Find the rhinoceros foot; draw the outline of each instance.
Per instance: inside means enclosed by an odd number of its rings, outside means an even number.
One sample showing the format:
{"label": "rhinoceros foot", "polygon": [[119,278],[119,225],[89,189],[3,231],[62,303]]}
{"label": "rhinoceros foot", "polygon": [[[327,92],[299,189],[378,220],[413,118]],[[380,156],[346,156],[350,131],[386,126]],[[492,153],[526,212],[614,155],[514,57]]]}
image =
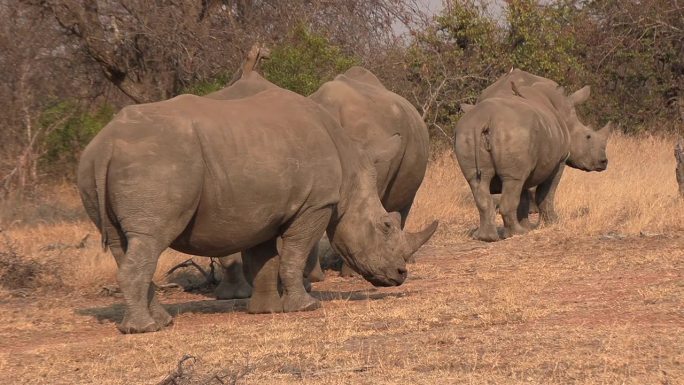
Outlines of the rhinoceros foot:
{"label": "rhinoceros foot", "polygon": [[247,309],[248,313],[256,314],[269,313],[278,313],[283,312],[283,303],[280,297],[277,292],[273,292],[268,294],[255,292],[252,296],[249,302]]}
{"label": "rhinoceros foot", "polygon": [[310,282],[321,282],[325,279],[325,275],[321,267],[319,262],[316,262],[313,269],[308,275]]}
{"label": "rhinoceros foot", "polygon": [[228,282],[224,278],[219,285],[215,290],[214,293],[217,299],[238,299],[249,298],[252,293],[252,288],[244,279],[239,282]]}
{"label": "rhinoceros foot", "polygon": [[479,228],[474,231],[472,235],[474,239],[487,242],[495,242],[500,240],[498,233],[495,228],[493,229],[487,229]]}
{"label": "rhinoceros foot", "polygon": [[530,231],[529,230],[529,229],[522,226],[522,225],[518,224],[518,225],[510,227],[511,228],[504,228],[503,234],[503,238],[509,238],[516,235],[522,235]]}
{"label": "rhinoceros foot", "polygon": [[126,315],[121,323],[117,325],[117,327],[121,333],[125,334],[144,333],[157,331],[161,329],[161,327],[152,317],[148,316],[128,317],[130,316]]}
{"label": "rhinoceros foot", "polygon": [[303,293],[301,294],[288,294],[284,295],[283,300],[283,308],[285,312],[308,311],[314,310],[320,308],[320,302],[307,293]]}
{"label": "rhinoceros foot", "polygon": [[161,329],[169,325],[173,322],[173,318],[159,302],[155,300],[150,306],[150,312],[156,324]]}

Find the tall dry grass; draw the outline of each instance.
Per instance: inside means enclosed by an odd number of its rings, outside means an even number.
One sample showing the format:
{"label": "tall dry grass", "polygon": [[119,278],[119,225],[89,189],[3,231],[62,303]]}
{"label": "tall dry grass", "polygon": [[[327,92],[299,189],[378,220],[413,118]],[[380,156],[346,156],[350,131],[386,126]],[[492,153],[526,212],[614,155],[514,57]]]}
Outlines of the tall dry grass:
{"label": "tall dry grass", "polygon": [[[567,168],[555,198],[561,221],[556,225],[535,230],[539,232],[563,230],[566,234],[581,236],[614,232],[628,234],[643,232],[654,233],[683,230],[684,200],[679,199],[674,173],[675,163],[673,155],[674,139],[660,136],[629,137],[615,134],[608,143],[609,168],[603,173],[587,173]],[[26,263],[35,263],[45,274],[27,287],[62,287],[69,290],[84,291],[96,290],[105,283],[114,282],[116,266],[112,257],[101,250],[98,231],[84,215],[76,188],[72,185],[64,184],[50,187],[31,199],[10,198],[0,202],[0,252],[10,249]],[[430,163],[424,183],[419,192],[407,226],[413,230],[439,218],[441,224],[433,242],[448,244],[458,243],[469,239],[469,232],[478,225],[477,212],[469,189],[450,151],[444,150],[436,154]],[[163,280],[167,270],[189,256],[168,250],[160,260],[155,280]]]}
{"label": "tall dry grass", "polygon": [[[556,195],[556,205],[561,221],[550,228],[557,230],[562,229],[572,234],[585,235],[614,232],[628,234],[643,232],[663,232],[681,230],[684,226],[684,200],[679,198],[677,184],[675,179],[674,138],[661,136],[627,136],[616,134],[610,138],[607,148],[609,163],[607,171],[587,173],[567,167]],[[469,231],[475,228],[479,222],[477,211],[469,188],[451,152],[445,151],[437,155],[429,165],[425,180],[419,192],[407,226],[417,228],[436,218],[442,222],[438,237],[442,240],[458,240],[468,236]]]}

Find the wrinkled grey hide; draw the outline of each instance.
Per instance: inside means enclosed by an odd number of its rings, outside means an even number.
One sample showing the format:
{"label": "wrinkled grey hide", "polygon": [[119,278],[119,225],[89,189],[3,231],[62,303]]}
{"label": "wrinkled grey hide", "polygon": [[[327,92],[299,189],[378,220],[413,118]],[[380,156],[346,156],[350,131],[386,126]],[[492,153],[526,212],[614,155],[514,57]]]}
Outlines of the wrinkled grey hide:
{"label": "wrinkled grey hide", "polygon": [[[378,194],[385,209],[390,212],[395,211],[400,213],[401,227],[403,229],[416,194],[423,180],[427,166],[429,151],[429,135],[426,125],[413,105],[402,97],[386,89],[375,75],[362,67],[355,66],[323,85],[309,97],[321,105],[334,116],[346,134],[376,158],[388,150],[383,144],[397,134],[401,140],[400,148],[387,162],[375,162],[378,186]],[[430,235],[436,229],[437,221],[429,227]],[[347,270],[345,265],[342,271],[343,275]]]}
{"label": "wrinkled grey hide", "polygon": [[[117,279],[125,298],[125,316],[118,328],[124,333],[156,331],[173,321],[156,298],[152,279],[160,253],[168,247],[192,255],[218,257],[242,251],[245,267],[253,278],[254,290],[248,308],[249,312],[273,312],[311,310],[321,305],[305,291],[302,278],[309,253],[326,230],[332,245],[352,268],[373,284],[380,286],[400,285],[406,277],[405,260],[428,238],[402,232],[397,213],[387,213],[378,199],[374,163],[388,161],[395,150],[375,159],[356,147],[329,114],[313,101],[282,89],[269,89],[250,97],[233,100],[218,100],[184,94],[166,101],[126,107],[93,139],[83,152],[78,171],[78,185],[87,214],[100,230],[104,244],[110,248],[118,264]],[[399,139],[395,137],[386,142],[386,148],[399,149]]]}
{"label": "wrinkled grey hide", "polygon": [[[353,67],[343,74],[339,75],[332,81],[326,83],[317,91],[309,97],[325,108],[340,124],[344,132],[359,146],[369,153],[373,159],[387,159],[373,163],[376,169],[378,194],[385,209],[389,212],[399,212],[402,230],[415,196],[424,176],[427,165],[429,148],[428,130],[415,108],[402,97],[386,89],[370,71],[360,67]],[[220,259],[224,269],[224,277],[216,291],[217,299],[248,298],[250,288],[241,273],[239,256],[235,255]],[[252,71],[249,77],[208,96],[216,98],[231,99],[248,96],[267,88],[277,87]],[[311,253],[313,272],[305,272],[314,282],[323,278],[316,253]],[[388,148],[384,145],[392,140],[398,135],[399,149]],[[423,236],[429,237],[437,227],[436,222],[431,225]],[[352,270],[345,266],[342,271],[343,275]],[[388,151],[394,152],[391,156],[387,156]]]}
{"label": "wrinkled grey hide", "polygon": [[605,149],[610,130],[610,124],[597,132],[579,122],[574,106],[587,100],[590,91],[588,86],[568,96],[554,81],[519,70],[513,70],[483,91],[476,105],[463,105],[465,113],[455,127],[454,149],[461,169],[471,188],[480,216],[480,225],[474,234],[475,238],[486,241],[495,241],[499,239],[495,224],[495,207],[491,194],[502,193],[499,208],[504,220],[504,237],[529,231],[529,188],[536,187],[535,201],[538,206],[541,219],[548,224],[558,219],[552,202],[565,165],[586,171],[602,171],[607,168],[607,161]]}

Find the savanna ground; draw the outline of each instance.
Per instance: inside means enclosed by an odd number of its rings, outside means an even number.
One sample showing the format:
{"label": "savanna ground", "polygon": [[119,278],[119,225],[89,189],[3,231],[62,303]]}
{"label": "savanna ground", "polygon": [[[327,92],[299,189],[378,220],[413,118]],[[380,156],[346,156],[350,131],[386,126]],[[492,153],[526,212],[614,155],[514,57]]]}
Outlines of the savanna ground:
{"label": "savanna ground", "polygon": [[[101,251],[97,230],[83,216],[75,187],[66,184],[51,188],[32,200],[7,199],[0,208],[0,384],[109,384],[160,383],[186,353],[197,358],[182,365],[186,374],[175,379],[177,384],[267,384],[312,383],[337,384],[683,384],[684,378],[684,201],[677,198],[672,138],[614,136],[608,146],[610,165],[606,173],[565,172],[557,197],[561,224],[538,229],[526,235],[491,244],[470,240],[469,233],[478,223],[470,192],[449,153],[439,151],[431,163],[408,226],[416,228],[435,218],[442,220],[437,235],[421,249],[404,286],[376,289],[361,279],[343,279],[330,270],[324,282],[314,284],[314,294],[324,301],[321,310],[299,314],[246,315],[244,301],[215,301],[207,294],[167,290],[159,294],[176,318],[173,326],[158,333],[121,336],[113,325],[122,317],[121,298],[101,294],[101,287],[115,284],[114,258]],[[198,280],[190,269],[165,276],[167,269],[189,257],[168,251],[160,261],[155,282]]]}

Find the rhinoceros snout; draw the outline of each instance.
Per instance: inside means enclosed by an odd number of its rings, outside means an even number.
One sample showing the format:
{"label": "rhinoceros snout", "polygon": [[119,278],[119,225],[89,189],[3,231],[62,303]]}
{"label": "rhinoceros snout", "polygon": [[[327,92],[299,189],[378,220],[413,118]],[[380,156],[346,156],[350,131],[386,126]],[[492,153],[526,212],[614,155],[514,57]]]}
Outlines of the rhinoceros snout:
{"label": "rhinoceros snout", "polygon": [[386,273],[381,275],[368,275],[363,277],[372,284],[377,287],[381,287],[398,286],[404,282],[407,277],[408,273],[406,267],[399,267],[394,271],[390,273]]}
{"label": "rhinoceros snout", "polygon": [[596,171],[603,171],[607,169],[608,161],[606,158],[602,158],[604,159],[599,160],[596,169]]}

